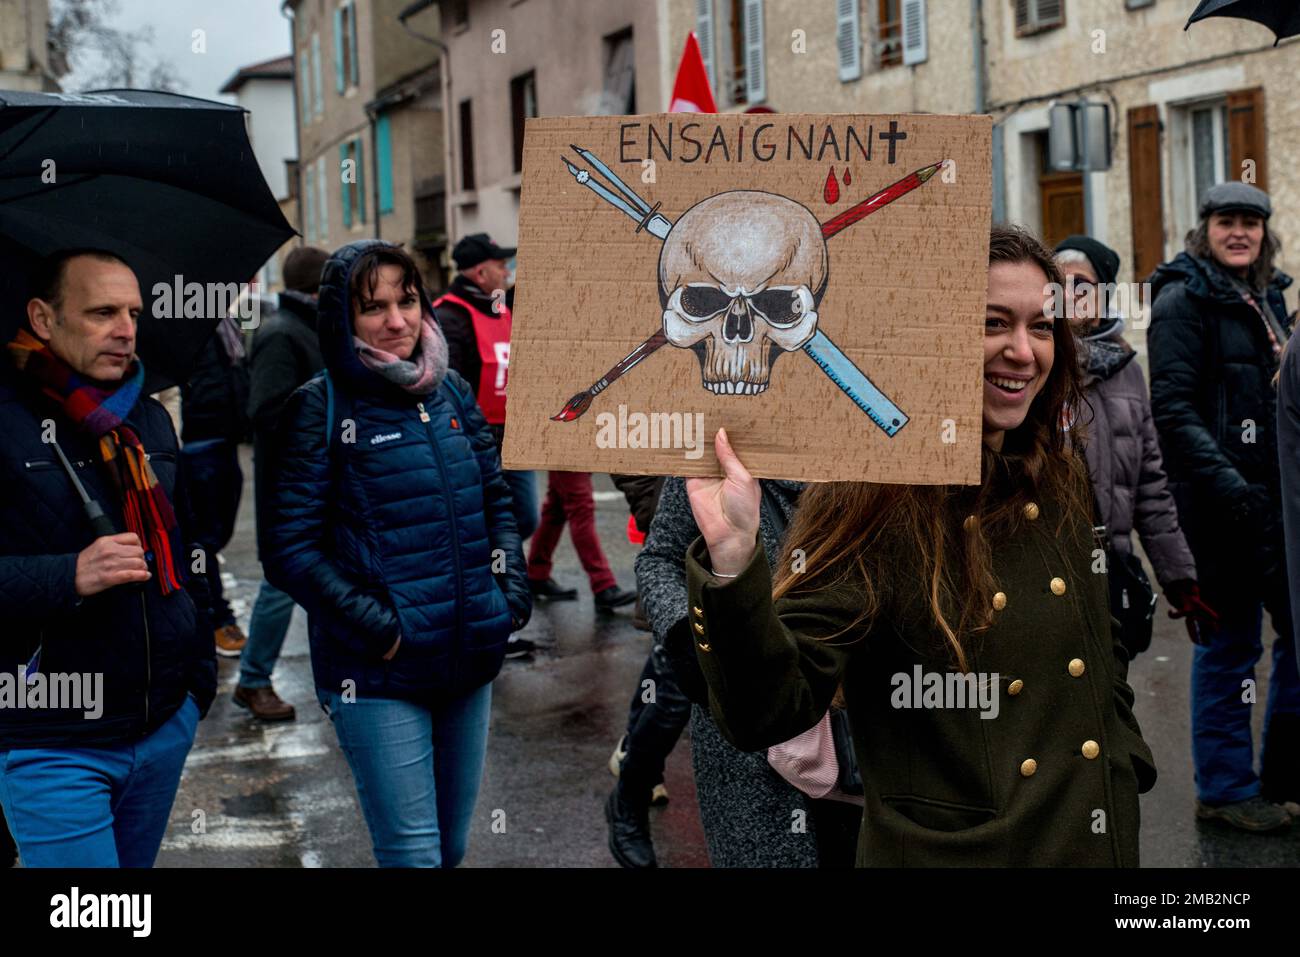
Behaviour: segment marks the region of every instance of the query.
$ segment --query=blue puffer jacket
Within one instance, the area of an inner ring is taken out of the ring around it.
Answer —
[[[463,694],[492,680],[500,669],[513,620],[520,627],[532,611],[524,559],[495,443],[468,385],[453,372],[432,394],[419,398],[399,389],[362,365],[354,347],[349,284],[352,265],[376,240],[353,243],[337,251],[323,269],[319,300],[319,330],[326,371],[297,390],[287,402],[279,424],[280,458],[265,559],[267,579],[308,610],[314,680],[319,689],[341,692],[353,686],[359,696],[406,698]],[[400,636],[402,642],[392,661],[382,660]]]

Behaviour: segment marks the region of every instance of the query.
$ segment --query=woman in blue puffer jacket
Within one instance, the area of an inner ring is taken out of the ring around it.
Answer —
[[[493,437],[467,384],[447,367],[447,350],[413,260],[396,246],[372,240],[353,243],[335,252],[323,269],[319,298],[319,334],[327,371],[295,391],[282,414],[266,577],[307,609],[316,690],[350,764],[379,866],[455,866],[463,857],[485,757],[491,682],[500,669],[510,632],[524,626],[532,610],[524,558]]]

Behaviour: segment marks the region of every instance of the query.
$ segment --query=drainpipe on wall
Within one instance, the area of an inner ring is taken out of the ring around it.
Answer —
[[[970,7],[972,41],[973,45],[972,58],[974,77],[974,113],[981,114],[987,112],[987,80],[983,23],[983,0],[971,0]],[[992,130],[991,157],[992,205],[992,219],[995,223],[1005,221],[1004,130],[1002,124],[995,121]]]
[[[296,215],[300,244],[305,242],[304,208],[305,204],[302,189],[302,165],[301,134],[302,118],[299,113],[300,97],[298,69],[299,59],[295,43],[295,17],[290,0],[283,0],[279,12],[289,21],[290,39],[290,54],[292,69],[295,151],[296,160],[294,174],[295,178],[294,191],[296,198]]]

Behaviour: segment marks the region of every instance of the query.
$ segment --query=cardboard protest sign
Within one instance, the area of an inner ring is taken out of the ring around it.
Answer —
[[[527,121],[504,453],[505,467],[690,475],[719,474],[712,437],[724,426],[743,462],[757,476],[797,479],[970,484],[979,482],[984,311],[991,204],[991,120],[988,116],[659,114],[642,116],[531,119]]]

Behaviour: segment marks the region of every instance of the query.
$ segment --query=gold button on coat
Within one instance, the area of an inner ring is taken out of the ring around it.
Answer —
[[[963,528],[967,531],[973,531],[976,527],[978,523],[976,516],[972,514],[967,517],[963,522]]]
[[[707,652],[711,652],[711,645],[703,642],[698,642],[698,648],[702,651]]]
[[[1030,758],[1022,762],[1020,768],[1020,772],[1023,777],[1030,777],[1036,772],[1037,764],[1035,760]]]
[[[1095,759],[1100,754],[1100,748],[1097,742],[1092,740],[1088,740],[1083,743],[1081,750],[1084,757],[1090,760]]]
[[[1019,694],[1023,690],[1024,684],[1023,680],[1019,679],[1014,679],[1009,685],[1007,689],[1008,694],[1014,696]]]
[[[697,606],[692,606],[693,613],[697,617],[703,617],[703,611],[701,607]]]
[[[1076,658],[1070,661],[1068,665],[1068,670],[1070,675],[1077,678],[1083,675],[1085,671],[1085,664],[1082,659]]]
[[[699,623],[697,622],[692,624],[697,634],[704,635],[704,627]]]
[[[1066,591],[1066,583],[1062,578],[1054,577],[1050,583],[1050,588],[1053,594],[1057,596],[1063,596]]]
[[[1040,511],[1039,507],[1036,503],[1030,502],[1024,506],[1024,514],[1028,520],[1035,520],[1039,517]]]
[[[997,592],[993,597],[992,602],[993,608],[997,611],[1003,610],[1007,604],[1007,597],[1005,593],[1001,592]]]

